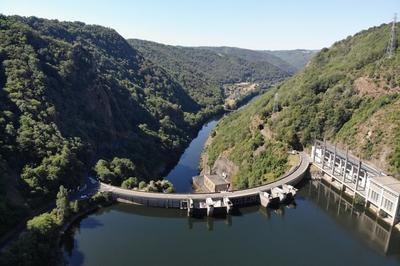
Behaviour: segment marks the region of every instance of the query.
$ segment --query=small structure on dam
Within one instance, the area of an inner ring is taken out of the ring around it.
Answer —
[[[230,183],[227,178],[227,175],[223,176],[216,174],[203,174],[205,175],[197,176],[193,177],[193,184],[196,188],[197,189],[203,192],[217,192],[228,191],[230,187]]]
[[[294,200],[295,194],[296,196],[297,189],[292,186],[287,184],[283,184],[282,187],[275,187],[268,191],[262,191],[259,193],[260,203],[263,207],[275,207],[279,205],[281,203],[288,203]]]
[[[190,199],[181,201],[180,209],[187,209],[188,216],[197,215],[202,215],[206,214],[207,216],[211,216],[215,214],[230,214],[233,208],[233,204],[227,196],[221,199],[213,199],[209,197],[202,201]]]
[[[149,192],[125,189],[100,182],[99,187],[99,191],[111,193],[114,199],[123,202],[143,205],[151,207],[172,208],[179,208],[187,211],[189,215],[203,212],[204,214],[211,215],[219,213],[226,214],[231,212],[233,208],[251,205],[255,205],[260,203],[260,192],[270,192],[274,188],[279,187],[287,197],[289,194],[293,196],[295,190],[292,186],[300,182],[307,172],[310,163],[309,156],[305,153],[301,151],[298,155],[300,160],[298,165],[279,179],[273,182],[256,187],[240,190],[229,190],[228,184],[221,186],[226,190],[219,192],[195,193],[167,193]]]
[[[230,184],[224,177],[217,175],[213,175],[205,174],[204,177],[204,184],[211,192],[215,192],[228,191]]]
[[[266,192],[260,192],[259,196],[260,198],[260,203],[263,207],[276,206],[279,204],[279,197],[274,198],[270,193]]]
[[[381,170],[369,165],[346,152],[339,150],[336,146],[320,141],[316,140],[312,148],[311,155],[313,164],[323,172],[330,182],[339,185],[339,188],[353,195],[359,195],[365,200],[365,204],[377,213],[383,219],[393,225],[397,223],[400,219],[400,181],[388,175]]]

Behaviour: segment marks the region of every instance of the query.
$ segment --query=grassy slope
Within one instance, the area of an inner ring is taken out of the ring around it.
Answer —
[[[328,139],[349,147],[354,154],[362,154],[363,159],[371,160],[398,177],[400,170],[400,110],[399,106],[400,96],[398,89],[400,85],[400,48],[392,58],[386,58],[386,51],[389,35],[389,24],[368,29],[335,44],[330,49],[324,49],[315,56],[306,69],[261,97],[245,109],[226,118],[218,125],[215,138],[207,150],[210,154],[209,164],[212,164],[218,155],[223,152],[229,154],[229,158],[245,169],[234,178],[234,183],[253,185],[262,182],[271,165],[260,165],[256,162],[263,160],[251,155],[255,146],[248,143],[257,142],[261,143],[258,132],[253,127],[263,128],[264,142],[279,150],[277,158],[282,154],[282,147],[292,148],[301,148],[305,145],[309,145],[315,137]],[[365,91],[365,86],[357,86],[357,80],[368,78],[370,89]],[[279,112],[273,113],[274,93],[278,94],[278,104]],[[279,171],[273,170],[271,173],[276,175]],[[261,156],[270,157],[269,153]],[[286,160],[281,160],[283,166]],[[232,135],[233,130],[237,136]],[[250,166],[246,166],[250,160]],[[256,178],[256,182],[250,180]]]
[[[264,109],[273,95],[272,91],[266,93],[246,107],[223,118],[214,131],[211,143],[206,150],[208,154],[208,164],[212,165],[220,154],[224,154],[226,156],[239,167],[239,172],[232,179],[232,183],[236,189],[256,186],[274,180],[285,172],[288,168],[286,151],[288,146],[282,142],[278,142],[272,139],[265,138],[259,127],[262,123],[259,115],[259,111]]]

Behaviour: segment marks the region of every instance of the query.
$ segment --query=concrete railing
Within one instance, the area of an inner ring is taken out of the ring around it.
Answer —
[[[256,187],[240,190],[223,192],[207,193],[165,193],[147,192],[134,190],[130,190],[117,187],[102,183],[100,183],[100,191],[106,192],[111,192],[117,200],[150,206],[172,208],[179,208],[182,201],[189,199],[203,201],[207,198],[220,199],[227,197],[236,205],[245,205],[259,202],[259,192],[264,191],[268,191],[275,187],[285,184],[296,185],[304,176],[310,164],[310,160],[307,154],[303,152],[299,153],[300,159],[299,165],[294,169],[279,179],[273,182]]]

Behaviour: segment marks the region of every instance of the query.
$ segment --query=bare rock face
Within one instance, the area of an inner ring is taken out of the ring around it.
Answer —
[[[240,168],[231,161],[224,155],[221,154],[217,159],[214,164],[212,169],[212,173],[219,174],[217,175],[224,176],[226,173],[228,180],[230,180],[232,176],[236,175]]]
[[[110,101],[110,95],[108,95],[105,89],[100,86],[95,87],[89,88],[87,92],[88,106],[91,112],[95,112],[103,122],[108,129],[110,129],[111,132],[114,131],[113,118]]]
[[[355,125],[356,130],[354,135],[352,135],[351,139],[347,139],[347,143],[341,143],[340,148],[344,149],[349,148],[350,152],[362,157],[361,159],[370,163],[392,174],[397,178],[398,174],[392,170],[389,164],[390,158],[394,155],[395,147],[392,140],[396,138],[395,136],[400,124],[400,119],[398,116],[398,110],[400,110],[400,100],[397,100],[395,103],[381,108],[370,116],[364,121]]]
[[[365,96],[365,95],[370,96],[375,98],[383,95],[399,93],[400,91],[400,87],[398,86],[394,87],[390,87],[385,80],[380,79],[376,80],[366,77],[360,77],[354,81],[354,86],[360,95]]]

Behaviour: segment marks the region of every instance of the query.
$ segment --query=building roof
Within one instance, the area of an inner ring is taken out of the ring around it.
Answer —
[[[227,181],[222,177],[218,175],[211,175],[207,174],[203,176],[207,177],[212,183],[213,181],[214,185],[218,185],[229,184],[229,182]]]
[[[362,168],[375,175],[382,175],[382,173],[387,174],[382,171],[382,170],[372,166],[368,163],[364,161],[362,161]],[[349,150],[348,157],[348,161],[355,165],[357,165],[360,160],[360,159],[351,154]],[[337,156],[339,156],[343,158],[346,158],[346,151],[341,149],[337,147],[336,152]],[[334,145],[327,142],[325,142],[327,150],[333,153],[335,149]],[[321,146],[318,148],[322,149],[322,145],[325,143],[322,141],[318,141],[317,139],[317,143]]]
[[[372,180],[376,183],[384,187],[390,188],[393,191],[399,194],[400,194],[400,181],[390,176],[378,176],[374,177],[371,177],[371,181]]]

